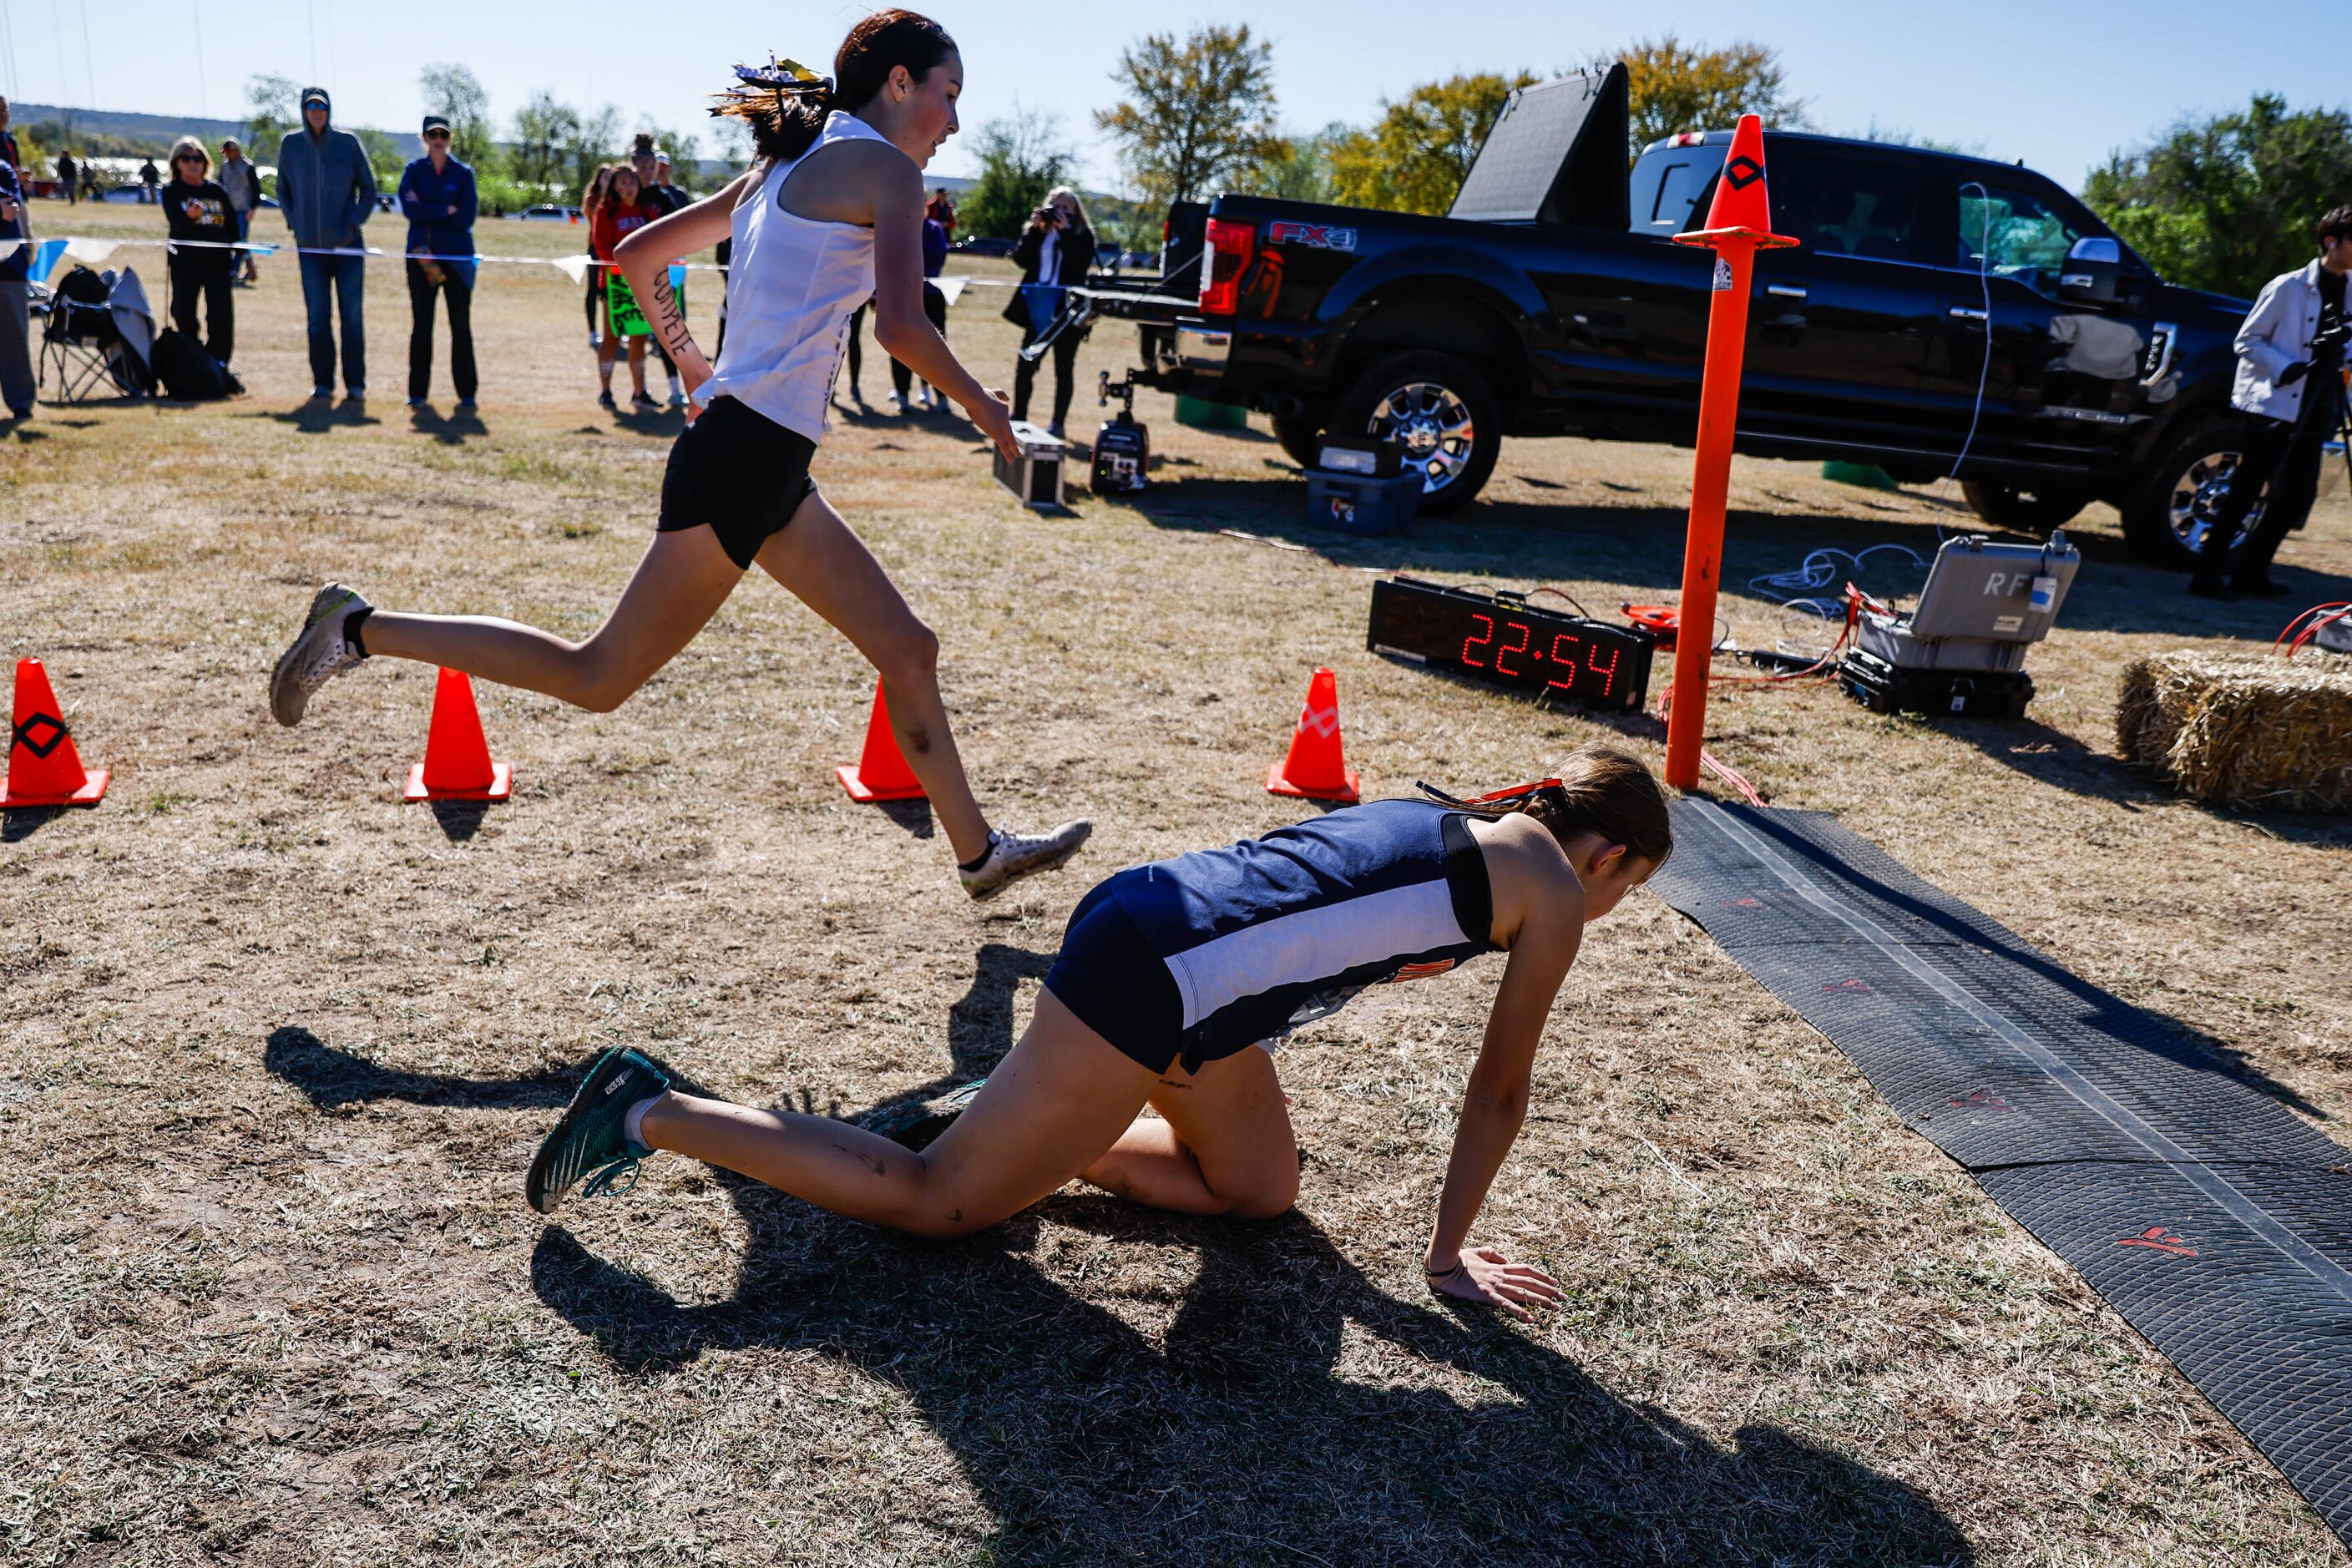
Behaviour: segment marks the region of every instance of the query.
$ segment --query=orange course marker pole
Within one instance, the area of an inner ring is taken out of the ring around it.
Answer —
[[[1705,359],[1669,717],[1665,774],[1668,784],[1685,791],[1696,787],[1700,768],[1730,464],[1734,442],[1755,251],[1796,245],[1797,241],[1770,232],[1761,120],[1753,114],[1740,118],[1703,229],[1675,236],[1675,243],[1708,247],[1717,253]]]

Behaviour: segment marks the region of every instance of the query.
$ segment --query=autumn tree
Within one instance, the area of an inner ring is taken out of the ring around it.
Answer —
[[[1536,76],[1522,70],[1507,77],[1495,73],[1465,74],[1414,88],[1401,102],[1383,102],[1381,116],[1370,129],[1343,135],[1331,151],[1332,183],[1337,201],[1349,205],[1439,216],[1449,210],[1481,145],[1515,89],[1534,83]]]
[[[1181,43],[1171,34],[1152,34],[1123,51],[1112,76],[1127,91],[1117,107],[1095,113],[1096,124],[1116,143],[1127,178],[1147,199],[1160,205],[1190,200],[1243,183],[1283,152],[1276,127],[1271,44],[1255,38],[1246,24],[1231,28],[1213,25],[1195,30]]]
[[[2252,298],[2271,277],[2305,263],[2314,253],[2316,220],[2352,194],[2352,117],[2339,110],[2291,110],[2284,99],[2257,94],[2246,110],[2179,124],[2152,147],[2116,155],[2088,176],[2084,200],[2168,280],[2187,286]]]
[[[1591,63],[1601,69],[1621,58],[1628,70],[1631,156],[1656,140],[1682,132],[1730,129],[1742,114],[1756,113],[1769,126],[1790,129],[1805,126],[1806,101],[1790,95],[1777,51],[1751,41],[1737,40],[1720,49],[1685,44],[1671,31],[1656,38],[1637,40],[1615,57],[1601,57]]]

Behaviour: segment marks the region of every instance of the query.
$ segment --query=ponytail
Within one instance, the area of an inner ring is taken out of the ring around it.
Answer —
[[[795,160],[808,151],[835,109],[856,114],[878,95],[895,69],[903,66],[918,82],[957,50],[953,40],[937,22],[911,11],[892,8],[866,16],[852,28],[836,54],[834,77],[822,77],[794,60],[772,58],[765,67],[736,66],[737,86],[717,96],[712,116],[740,120],[751,129],[758,158],[772,163]]]
[[[1423,792],[1444,804],[1492,818],[1521,812],[1542,823],[1564,849],[1578,834],[1589,832],[1625,847],[1628,856],[1661,867],[1674,850],[1673,828],[1663,790],[1646,765],[1629,752],[1593,743],[1578,749],[1563,761],[1557,776],[1462,801],[1423,784]]]

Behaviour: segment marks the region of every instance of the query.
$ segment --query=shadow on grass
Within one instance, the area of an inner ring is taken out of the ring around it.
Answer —
[[[461,446],[469,440],[488,436],[488,428],[476,414],[454,414],[445,416],[429,405],[409,410],[413,428],[443,445]]]
[[[308,435],[323,434],[339,427],[355,428],[378,425],[382,422],[368,412],[365,403],[355,404],[348,399],[337,404],[321,400],[307,402],[290,410],[277,411],[260,410],[238,413],[235,417],[269,420]]]
[[[1058,1197],[979,1237],[939,1247],[835,1218],[760,1184],[712,1168],[751,1233],[734,1296],[713,1304],[683,1304],[641,1275],[594,1256],[562,1225],[545,1230],[530,1263],[532,1289],[620,1370],[659,1377],[711,1351],[809,1350],[833,1356],[902,1390],[956,1457],[992,1518],[992,1561],[1458,1562],[1481,1552],[1517,1563],[1966,1564],[1974,1555],[1954,1523],[1916,1489],[1780,1428],[1751,1422],[1726,1444],[1603,1388],[1576,1364],[1483,1311],[1388,1297],[1306,1216],[1257,1225],[1160,1215],[1097,1196]],[[325,1110],[370,1100],[554,1110],[586,1068],[488,1081],[400,1071],[333,1048],[297,1026],[270,1035],[265,1065]],[[1116,1242],[1183,1250],[1198,1268],[1160,1342],[1064,1288],[1031,1259],[1041,1218]],[[947,1021],[948,1070],[857,1118],[864,1121],[982,1076],[1012,1045],[1015,988],[1050,967],[1048,954],[990,943]],[[1339,1367],[1365,1336],[1478,1380],[1472,1402],[1388,1373]]]
[[[69,807],[43,807],[11,806],[0,809],[0,842],[16,843],[28,839],[47,826],[68,814]]]
[[[438,826],[449,843],[468,842],[478,834],[485,819],[490,803],[481,802],[434,800],[427,803]]]

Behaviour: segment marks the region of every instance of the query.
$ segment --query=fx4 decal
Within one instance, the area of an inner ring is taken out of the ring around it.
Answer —
[[[1277,221],[1270,226],[1269,244],[1296,243],[1317,248],[1350,252],[1357,247],[1357,231],[1349,227],[1307,224],[1294,221]]]

